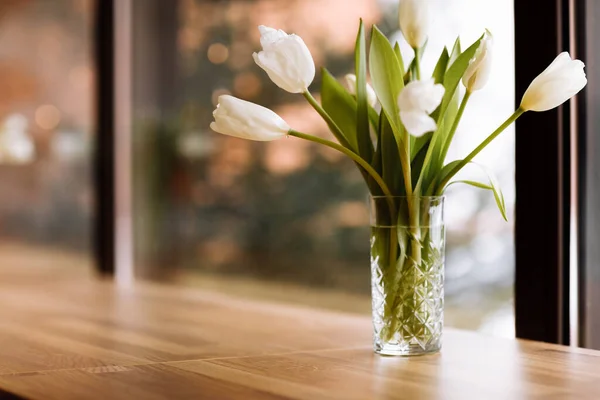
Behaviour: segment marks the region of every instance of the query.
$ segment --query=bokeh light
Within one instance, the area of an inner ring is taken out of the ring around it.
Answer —
[[[39,127],[45,130],[50,130],[55,129],[59,125],[61,118],[61,113],[57,107],[51,104],[47,104],[41,106],[36,109],[35,114],[35,120]]]
[[[221,64],[227,61],[229,54],[229,49],[224,45],[220,43],[214,43],[209,46],[207,53],[208,58],[211,63],[216,64]]]
[[[233,85],[234,91],[237,96],[244,98],[250,98],[255,97],[259,95],[262,89],[262,84],[260,79],[254,73],[250,72],[245,72],[237,75],[234,80]]]

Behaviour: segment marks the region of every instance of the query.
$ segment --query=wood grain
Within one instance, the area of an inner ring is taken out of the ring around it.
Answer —
[[[492,338],[472,333],[447,329],[442,354],[407,359],[375,356],[371,351],[371,321],[365,317],[235,298],[203,290],[145,283],[126,289],[117,288],[111,283],[84,275],[54,274],[47,270],[38,276],[30,271],[16,271],[12,274],[3,269],[0,275],[0,390],[21,398],[48,399],[414,399],[600,399],[600,352],[532,342]]]

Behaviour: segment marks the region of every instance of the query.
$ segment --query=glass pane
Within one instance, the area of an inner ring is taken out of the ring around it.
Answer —
[[[0,2],[0,118],[0,226],[2,257],[36,260],[43,267],[46,255],[62,253],[75,265],[91,264],[90,250],[92,201],[90,168],[93,133],[93,86],[92,39],[94,2],[90,0],[42,0],[24,1],[13,0]]]
[[[135,230],[138,274],[163,278],[176,277],[180,282],[248,295],[363,313],[370,312],[368,216],[365,184],[353,164],[336,152],[292,138],[260,144],[219,135],[208,129],[218,95],[228,93],[273,109],[296,129],[330,138],[326,125],[300,95],[292,95],[277,88],[253,61],[252,53],[260,48],[257,26],[263,24],[299,34],[309,46],[318,68],[323,66],[340,79],[353,69],[353,50],[359,16],[369,25],[375,23],[391,38],[401,42],[407,57],[413,58],[398,31],[397,0],[282,1],[222,1],[180,0],[175,11],[171,2],[136,0],[134,12]],[[504,223],[489,192],[457,185],[450,190],[448,204],[447,325],[514,336],[512,317],[513,252],[512,220]],[[436,1],[435,29],[431,33],[423,69],[430,71],[444,44],[452,47],[454,37],[460,32],[465,45],[478,38],[487,27],[497,37],[494,76],[486,88],[474,95],[448,159],[464,156],[513,111],[513,21],[511,1],[456,0],[451,2]],[[511,216],[514,198],[513,133],[507,132],[479,158],[499,176]],[[320,73],[310,89],[318,97]],[[472,174],[483,180],[474,166]]]

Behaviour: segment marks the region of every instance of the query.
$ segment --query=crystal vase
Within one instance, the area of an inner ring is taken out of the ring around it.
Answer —
[[[444,197],[370,197],[371,223],[371,266],[372,288],[372,313],[374,332],[374,352],[384,355],[410,356],[438,352],[441,347],[443,324],[445,230],[443,214]]]

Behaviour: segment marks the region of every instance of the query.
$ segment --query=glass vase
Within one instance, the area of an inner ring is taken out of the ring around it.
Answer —
[[[374,332],[374,351],[379,354],[407,356],[427,354],[439,351],[441,347],[443,325],[445,230],[443,213],[444,197],[377,197],[370,197],[371,233],[372,313]]]

